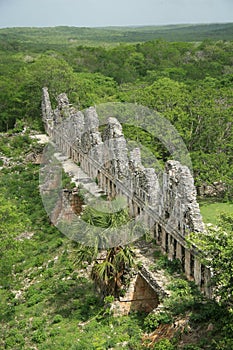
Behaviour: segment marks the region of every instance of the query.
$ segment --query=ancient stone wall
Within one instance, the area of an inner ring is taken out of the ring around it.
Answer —
[[[200,263],[195,248],[189,249],[186,244],[185,237],[189,232],[202,232],[204,228],[198,204],[196,200],[196,191],[193,178],[187,166],[181,165],[178,161],[170,160],[166,163],[161,184],[154,169],[144,167],[141,161],[140,149],[136,148],[129,153],[123,133],[121,125],[116,118],[110,117],[104,130],[99,130],[99,120],[95,108],[91,107],[84,112],[77,111],[70,105],[66,94],[59,95],[57,99],[58,105],[56,109],[52,110],[47,88],[43,88],[42,113],[46,131],[52,139],[65,154],[78,163],[89,176],[97,180],[100,187],[112,198],[117,194],[126,195],[130,214],[134,217],[140,215],[148,224],[157,242],[163,251],[167,253],[170,259],[179,259],[188,278],[194,280],[197,284],[207,295],[211,294],[208,285],[210,275],[209,270]]]

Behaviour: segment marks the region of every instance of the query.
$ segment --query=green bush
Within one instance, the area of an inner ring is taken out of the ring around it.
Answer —
[[[158,253],[156,253],[156,260],[154,265],[154,269],[157,270],[163,269],[168,271],[168,273],[172,274],[176,273],[180,273],[182,272],[182,268],[181,263],[179,259],[169,260],[166,256],[162,256]]]
[[[178,296],[183,296],[188,295],[192,293],[192,290],[190,286],[190,282],[187,281],[182,279],[176,279],[175,281],[169,284],[169,290],[173,291],[173,294],[176,294]]]
[[[27,304],[29,307],[33,306],[38,303],[42,301],[43,299],[43,295],[39,294],[35,294],[34,296],[33,294],[27,302]]]
[[[233,348],[233,340],[231,337],[230,339],[231,335],[229,335],[229,337],[225,337],[219,341],[215,342],[214,341],[215,347],[214,349],[219,350],[232,350]]]
[[[41,291],[37,289],[35,289],[32,285],[30,288],[29,286],[27,293],[26,292],[26,297],[27,305],[30,307],[38,303],[43,300],[44,297]]]
[[[5,342],[6,349],[22,349],[25,343],[24,338],[21,334],[16,334],[18,335],[11,336],[6,339]]]
[[[70,287],[68,283],[66,282],[68,281],[59,281],[55,284],[54,288],[54,292],[57,294],[61,294],[66,293],[69,289]]]
[[[36,343],[40,343],[39,344],[43,343],[46,339],[47,338],[46,335],[45,331],[39,330],[37,330],[37,332],[36,330],[32,336],[32,341]]]
[[[43,328],[45,323],[45,319],[41,317],[37,317],[35,318],[34,318],[32,322],[32,326],[31,326],[33,330],[35,330]]]
[[[166,312],[162,312],[158,313],[152,313],[147,316],[146,317],[144,320],[144,326],[147,333],[148,331],[148,333],[154,330],[161,324],[169,324],[173,322],[173,319],[170,313]]]
[[[167,339],[162,339],[164,340],[161,340],[157,343],[154,345],[153,350],[175,350],[175,346]]]
[[[203,303],[195,303],[191,314],[190,315],[190,321],[197,323],[211,321],[216,321],[223,318],[224,314],[226,311],[222,308],[216,302],[212,301],[207,301]]]
[[[203,349],[199,347],[199,346],[191,344],[187,344],[189,345],[185,345],[183,348],[183,350],[200,350]]]
[[[54,324],[59,323],[63,320],[63,319],[62,315],[58,314],[54,316],[53,321]]]

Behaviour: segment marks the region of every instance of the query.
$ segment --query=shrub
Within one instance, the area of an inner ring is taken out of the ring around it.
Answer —
[[[173,344],[167,339],[163,339],[161,340],[157,343],[155,344],[153,349],[156,350],[175,350],[175,348]]]
[[[32,341],[34,341],[36,343],[43,343],[46,339],[46,334],[45,332],[41,330],[36,330],[38,331],[35,331],[32,337]]]
[[[182,271],[182,267],[181,263],[179,259],[169,260],[166,256],[162,256],[158,253],[155,253],[155,257],[156,259],[154,267],[155,270],[163,269],[168,271],[168,273],[172,274],[177,273],[181,273]]]
[[[32,329],[35,330],[42,328],[43,328],[45,322],[44,318],[38,317],[36,318],[34,318],[32,322]]]
[[[53,321],[54,324],[59,323],[63,320],[63,319],[62,315],[58,314],[54,316]]]
[[[214,301],[213,300],[209,300],[201,303],[195,303],[194,307],[190,316],[190,320],[197,323],[204,322],[216,321],[218,322],[220,318],[223,323],[226,318],[227,322],[227,326],[231,324],[230,318],[230,315],[228,314],[226,309]]]
[[[169,289],[174,292],[174,294],[178,295],[179,296],[189,295],[191,292],[191,288],[188,281],[181,279],[177,279],[169,285]]]
[[[161,312],[159,313],[152,313],[147,316],[146,317],[144,321],[144,325],[147,332],[150,332],[154,330],[161,324],[169,324],[173,322],[173,319],[170,313],[166,312]]]
[[[12,329],[10,332],[9,337],[6,338],[5,343],[6,349],[22,349],[25,343],[23,335],[19,333],[17,329]]]

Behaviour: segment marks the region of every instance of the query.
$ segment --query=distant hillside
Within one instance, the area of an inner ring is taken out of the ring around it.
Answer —
[[[68,27],[64,26],[43,28],[6,28],[0,29],[0,45],[9,49],[9,45],[14,48],[21,47],[34,48],[38,45],[42,45],[45,49],[49,46],[50,50],[54,45],[54,49],[58,46],[75,46],[79,45],[114,44],[121,42],[129,43],[138,42],[142,42],[159,39],[163,39],[169,41],[183,41],[190,42],[203,41],[204,39],[219,40],[233,40],[233,23],[224,23],[220,24],[187,24],[177,25],[155,26],[115,27],[94,28]]]

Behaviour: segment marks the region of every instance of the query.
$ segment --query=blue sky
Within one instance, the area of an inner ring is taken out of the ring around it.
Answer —
[[[56,26],[61,25],[78,26],[86,26],[91,27],[95,26],[138,25],[157,25],[166,24],[189,23],[233,22],[233,0],[0,0],[0,27],[29,26]]]

